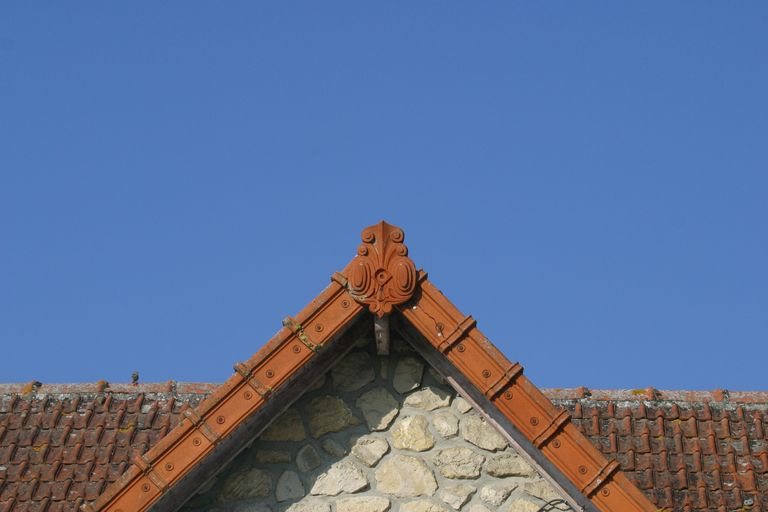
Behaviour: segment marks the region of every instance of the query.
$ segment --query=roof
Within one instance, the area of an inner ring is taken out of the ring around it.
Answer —
[[[594,390],[578,389],[542,389],[545,395],[573,415],[573,423],[604,454],[617,459],[623,472],[659,507],[680,511],[727,511],[740,509],[751,500],[755,511],[768,502],[768,447],[763,422],[768,415],[768,394],[677,391],[637,390]],[[184,409],[195,407],[215,390],[217,384],[153,384],[101,386],[97,384],[43,385],[33,393],[23,393],[24,385],[0,385],[0,512],[12,510],[53,512],[74,511],[85,501],[93,500],[125,471],[133,455],[145,453],[182,419]]]
[[[386,352],[390,325],[456,389],[471,401],[545,471],[573,505],[586,510],[644,512],[657,509],[622,470],[618,459],[607,458],[588,436],[602,433],[580,431],[584,408],[577,399],[563,399],[563,404],[573,404],[573,420],[567,411],[557,408],[524,374],[521,364],[509,361],[479,330],[474,319],[458,310],[410,260],[401,229],[382,222],[364,229],[358,252],[341,273],[333,274],[330,285],[293,318],[287,316],[280,331],[246,362],[235,364],[235,373],[198,403],[178,406],[173,382],[152,403],[145,402],[150,394],[108,392],[105,382],[98,383],[93,400],[84,400],[80,394],[63,399],[36,398],[41,390],[35,382],[21,391],[32,399],[11,398],[6,428],[0,437],[4,447],[0,461],[7,460],[0,503],[9,510],[51,510],[77,506],[89,512],[161,511],[176,509],[263,430],[321,374],[326,372],[350,347],[346,333],[375,326],[379,348]],[[631,418],[622,416],[622,427],[629,423],[628,436],[639,436],[642,450],[623,451],[617,443],[616,455],[628,464],[642,467],[649,439],[647,418],[638,418],[637,429]],[[50,460],[63,461],[53,469],[44,469]],[[670,467],[665,449],[658,458]],[[90,409],[80,414],[81,403],[87,402]],[[654,492],[659,488],[651,470]],[[40,433],[48,426],[50,437]],[[666,439],[657,429],[658,440]],[[130,414],[133,421],[122,421]]]

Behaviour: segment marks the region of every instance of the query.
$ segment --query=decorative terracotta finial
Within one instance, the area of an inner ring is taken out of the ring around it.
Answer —
[[[407,255],[408,251],[404,243],[404,232],[399,228],[382,221],[377,224],[364,229],[361,236],[363,242],[358,249],[358,255],[345,270],[350,293],[357,301],[368,305],[371,312],[380,318],[391,312],[393,306],[407,301],[414,293],[417,282],[416,267]]]

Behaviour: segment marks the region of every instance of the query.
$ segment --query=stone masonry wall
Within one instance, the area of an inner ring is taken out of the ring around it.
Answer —
[[[535,512],[559,495],[509,446],[505,439],[461,398],[403,340],[393,339],[393,354],[387,357],[376,356],[372,339],[360,339],[353,350],[274,423],[181,510],[187,512],[449,512],[456,510],[468,512]]]

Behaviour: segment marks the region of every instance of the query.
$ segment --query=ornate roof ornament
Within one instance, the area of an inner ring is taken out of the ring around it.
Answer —
[[[370,312],[381,318],[392,311],[393,306],[403,303],[410,299],[415,290],[417,282],[417,274],[415,266],[408,256],[408,250],[404,243],[404,233],[402,229],[382,221],[364,229],[361,236],[363,243],[359,246],[357,255],[345,270],[350,294],[360,303],[368,305]]]

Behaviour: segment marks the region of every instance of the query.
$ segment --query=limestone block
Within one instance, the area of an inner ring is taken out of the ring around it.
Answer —
[[[372,360],[369,354],[365,352],[351,352],[331,369],[331,376],[333,385],[337,390],[345,392],[354,391],[361,388],[374,380],[375,374]]]
[[[429,430],[429,424],[427,418],[421,415],[416,415],[399,419],[390,431],[395,448],[421,452],[431,449],[435,444],[435,438]]]
[[[479,496],[482,501],[493,507],[499,507],[509,496],[516,487],[516,485],[511,485],[498,484],[494,485],[490,485],[483,487],[480,491]]]
[[[306,434],[299,412],[294,409],[288,409],[273,422],[261,435],[259,439],[265,441],[301,441],[305,439]]]
[[[272,512],[272,508],[266,504],[250,502],[243,502],[235,505],[231,508],[226,508],[220,512]],[[209,512],[215,512],[221,509],[217,509]]]
[[[525,482],[521,485],[521,489],[530,495],[545,501],[549,501],[561,497],[548,482],[542,479],[537,480],[530,480]]]
[[[220,495],[220,500],[224,502],[241,500],[258,497],[265,497],[271,495],[272,485],[272,481],[270,475],[260,469],[252,468],[232,474],[227,478],[222,487]]]
[[[325,452],[333,457],[340,458],[347,454],[347,450],[337,442],[332,439],[326,439],[321,442],[321,447]]]
[[[393,381],[393,386],[396,391],[402,394],[417,388],[421,383],[424,366],[423,361],[415,357],[408,356],[400,359],[397,363],[394,374]]]
[[[389,450],[389,445],[386,439],[376,436],[368,435],[361,437],[354,442],[351,451],[359,460],[369,467],[375,466],[378,462]]]
[[[458,432],[458,419],[450,410],[441,410],[434,413],[432,419],[435,429],[443,438],[450,438],[456,436]]]
[[[358,425],[361,421],[354,416],[343,400],[337,397],[325,395],[313,398],[310,402],[308,409],[308,423],[311,435],[316,439],[327,433],[334,432],[338,432],[350,427]]]
[[[284,471],[277,481],[275,493],[278,502],[301,498],[306,494],[302,483],[297,473],[289,470],[288,471]]]
[[[532,476],[534,472],[531,466],[517,454],[513,453],[501,453],[489,457],[485,465],[485,470],[489,475],[500,478],[511,476],[516,476],[525,477]]]
[[[400,512],[450,512],[448,509],[442,506],[428,500],[419,500],[406,503],[400,506]]]
[[[399,402],[384,388],[376,388],[365,393],[358,398],[355,405],[361,410],[368,426],[371,431],[381,431],[387,429],[399,412]]]
[[[331,505],[328,503],[315,498],[307,498],[309,499],[302,500],[290,506],[285,512],[331,512]]]
[[[415,457],[402,455],[394,455],[384,459],[376,471],[375,476],[378,491],[400,497],[421,496],[432,496],[437,488],[437,483],[431,469],[425,462]]]
[[[353,493],[367,487],[368,483],[367,479],[360,468],[352,462],[345,459],[334,464],[325,472],[318,477],[310,492],[314,495],[323,495],[334,496],[343,493]]]
[[[471,404],[465,399],[463,397],[457,396],[454,401],[454,406],[457,411],[462,414],[469,412],[472,408]]]
[[[362,496],[360,497],[356,497],[341,499],[336,502],[336,512],[386,512],[390,510],[391,503],[388,498],[373,496]]]
[[[460,447],[452,447],[438,451],[433,458],[433,463],[438,470],[444,477],[454,479],[475,479],[480,476],[481,468],[486,457],[468,448]]]
[[[429,411],[448,406],[451,400],[451,394],[445,389],[433,386],[427,386],[409,395],[404,401],[404,405]]]
[[[441,486],[439,493],[440,499],[458,511],[467,502],[476,491],[476,487],[465,484],[459,484],[455,485]]]
[[[488,424],[484,418],[477,414],[464,416],[461,420],[461,434],[464,439],[473,444],[485,450],[492,451],[503,449],[507,446],[507,442],[492,425]]]
[[[532,502],[522,498],[515,498],[504,508],[504,512],[539,512],[541,509],[541,505]]]
[[[312,445],[307,444],[298,450],[296,457],[296,464],[300,471],[307,472],[320,466],[322,462],[319,455],[316,450]]]
[[[257,450],[255,457],[255,462],[263,464],[268,464],[289,463],[291,459],[290,453],[284,451],[268,450]]]

